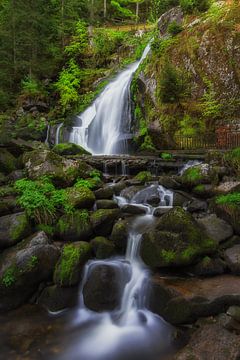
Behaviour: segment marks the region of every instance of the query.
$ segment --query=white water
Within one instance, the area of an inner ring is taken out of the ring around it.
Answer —
[[[88,262],[85,267],[80,294],[79,307],[74,322],[75,327],[83,326],[87,327],[87,331],[76,341],[71,346],[69,351],[65,354],[64,359],[79,360],[121,360],[125,359],[130,360],[144,360],[161,359],[160,355],[170,347],[172,339],[172,327],[165,322],[162,318],[147,309],[147,303],[149,292],[150,275],[148,270],[142,262],[139,255],[142,233],[152,226],[154,221],[153,213],[151,206],[145,215],[136,217],[132,224],[129,235],[125,259],[120,257],[104,260],[93,260]],[[88,309],[84,304],[83,289],[93,270],[102,265],[111,266],[117,271],[119,282],[124,284],[123,296],[120,300],[120,306],[113,311],[97,313]],[[170,192],[160,187],[159,192],[160,202],[166,201],[165,196],[169,196]],[[142,190],[134,196],[136,198],[142,198]],[[152,187],[148,187],[146,191],[152,191]]]
[[[72,130],[68,141],[82,146],[93,154],[119,154],[128,152],[126,143],[128,138],[130,137],[131,127],[130,89],[131,80],[134,73],[140,64],[146,57],[150,49],[150,45],[148,45],[145,50],[140,61],[134,63],[120,73],[111,83],[107,85],[103,91],[89,107],[81,114],[77,116],[76,123]]]
[[[202,161],[196,160],[189,160],[182,168],[179,172],[179,175],[183,175],[184,172],[188,169],[195,166],[202,164]]]
[[[56,131],[55,140],[55,145],[58,145],[60,141],[60,131],[63,126],[63,123],[60,123],[57,127]]]

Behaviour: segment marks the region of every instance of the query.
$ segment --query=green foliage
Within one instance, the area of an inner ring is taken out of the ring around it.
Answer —
[[[186,76],[183,72],[176,68],[169,62],[165,62],[165,63],[161,72],[159,84],[159,92],[160,98],[163,103],[178,103],[188,95],[188,89]]]
[[[153,143],[150,135],[148,134],[147,133],[144,137],[144,139],[141,145],[140,144],[140,149],[143,150],[150,151],[154,151],[155,149],[155,147]]]
[[[12,266],[10,267],[5,271],[2,279],[2,283],[5,287],[9,287],[13,285],[15,283],[16,279],[16,266]]]
[[[207,89],[204,94],[202,98],[201,106],[202,110],[202,114],[204,118],[215,119],[217,119],[221,114],[222,107],[220,103],[216,99],[216,93],[213,86],[212,82],[206,78],[205,77],[204,81],[207,87]]]
[[[26,76],[25,79],[23,79],[21,83],[22,87],[22,94],[27,97],[41,97],[46,95],[46,90],[45,92],[41,84],[35,78],[28,76]]]
[[[240,147],[239,147],[227,152],[224,156],[224,160],[227,166],[229,166],[236,174],[236,175],[240,176]]]
[[[71,206],[66,202],[67,198],[65,190],[57,190],[54,186],[49,178],[45,177],[36,181],[34,181],[27,179],[23,179],[16,181],[15,188],[19,194],[18,201],[19,205],[24,208],[28,216],[32,219],[38,224],[51,225],[55,220],[57,216],[57,212],[62,208],[65,212],[70,213],[72,210]]]
[[[117,14],[123,16],[121,17],[133,19],[134,17],[134,13],[130,10],[127,8],[122,6],[120,2],[115,0],[111,0],[111,5],[115,10]]]
[[[152,0],[151,3],[151,12],[150,19],[153,21],[157,21],[160,16],[161,15],[171,8],[176,6],[179,5],[179,0]]]
[[[168,153],[161,153],[161,158],[164,160],[171,160],[173,158],[172,154]]]
[[[202,176],[200,168],[196,167],[192,167],[190,168],[189,168],[183,173],[182,177],[184,180],[184,182],[191,183],[195,183],[193,182],[200,181],[202,178]]]
[[[147,182],[152,180],[152,174],[148,171],[141,171],[143,172],[139,172],[135,177],[135,179],[143,183]]]
[[[154,54],[155,54],[159,56],[163,56],[169,48],[177,42],[176,38],[172,38],[160,39],[158,34],[159,33],[155,34],[152,42],[151,43],[151,48]]]
[[[56,89],[59,95],[60,99],[59,98],[60,103],[64,110],[68,109],[70,106],[74,105],[78,102],[79,98],[79,89],[81,81],[81,73],[80,69],[76,63],[73,59],[71,59],[67,67],[61,71],[58,81],[55,84]]]
[[[86,179],[80,178],[78,178],[74,186],[78,188],[85,188],[83,187],[90,189],[94,189],[100,185],[101,183],[101,174],[98,170],[94,169],[96,170],[91,171],[89,175],[90,175],[90,178]]]
[[[203,120],[203,119],[198,118],[194,118],[187,114],[186,113],[180,122],[179,132],[181,135],[188,136],[192,136],[204,133],[205,129],[206,131],[205,123]]]
[[[174,36],[183,31],[183,27],[176,21],[172,21],[169,25],[167,30],[169,34],[172,34],[170,35]]]
[[[121,31],[117,31],[109,29],[97,29],[94,31],[93,42],[94,46],[93,48],[94,54],[99,63],[105,64],[109,57],[116,51],[119,46],[121,46],[125,38],[126,34],[125,32]]]
[[[164,260],[167,264],[172,262],[176,257],[176,253],[172,250],[162,250],[161,253],[161,255]]]
[[[76,24],[75,33],[69,45],[65,47],[64,52],[68,55],[72,57],[78,57],[84,54],[86,51],[88,47],[88,35],[87,26],[85,22],[83,21],[78,21]]]
[[[39,224],[37,225],[37,229],[38,231],[42,231],[44,232],[49,236],[53,236],[54,232],[54,227],[49,225],[43,224]]]
[[[228,205],[236,207],[239,207],[240,205],[240,192],[236,192],[228,194],[224,195],[221,195],[216,198],[216,203],[220,205]]]
[[[210,1],[208,0],[180,0],[180,5],[183,11],[188,14],[192,14],[193,12],[198,11],[202,12],[207,11],[210,5]]]

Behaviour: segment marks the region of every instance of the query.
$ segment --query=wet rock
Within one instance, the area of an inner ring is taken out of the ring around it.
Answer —
[[[198,224],[202,227],[208,236],[215,240],[218,244],[226,240],[232,236],[233,234],[233,230],[232,226],[223,220],[217,217],[216,214],[211,214],[197,220]]]
[[[56,285],[45,287],[38,299],[37,303],[47,309],[48,311],[55,312],[68,308],[71,308],[76,306],[78,302],[78,296],[79,290],[78,286],[65,288],[59,287]]]
[[[55,265],[59,256],[59,251],[57,247],[50,243],[45,233],[39,232],[30,237],[13,247],[4,251],[1,255],[0,260],[0,311],[3,311],[15,308],[22,304],[34,293],[41,282],[50,279],[54,270]]]
[[[124,287],[129,278],[127,276],[128,267],[120,267],[109,264],[100,264],[93,267],[85,284],[83,288],[83,292],[84,302],[87,307],[92,310],[97,312],[113,310],[120,306]]]
[[[239,334],[240,332],[240,323],[235,320],[230,316],[229,316],[226,314],[220,314],[218,319],[220,324],[226,329],[230,331],[234,331],[234,332]]]
[[[159,207],[155,209],[153,213],[154,216],[159,217],[160,217],[171,210],[171,208],[163,207]]]
[[[16,138],[18,139],[11,139],[10,144],[9,142],[11,154],[12,152],[14,156],[18,156],[23,154],[25,152],[30,152],[34,150],[40,151],[49,149],[49,146],[41,141],[27,140],[25,140],[20,138]]]
[[[204,278],[179,278],[175,277],[169,278],[157,274],[153,277],[152,284],[152,291],[150,299],[150,309],[160,315],[167,321],[173,324],[178,324],[191,323],[201,317],[216,315],[226,311],[229,306],[235,305],[240,306],[240,295],[239,291],[240,281],[240,277],[232,275],[219,275],[214,277]]]
[[[127,204],[121,207],[122,211],[122,212],[135,215],[139,215],[144,214],[146,213],[146,209],[140,206],[139,206],[132,204]]]
[[[62,157],[52,151],[46,150],[40,151],[33,151],[29,153],[24,153],[23,160],[29,177],[33,180],[35,180],[42,176],[50,176],[57,185],[66,186],[72,185],[72,184],[76,179],[78,177],[87,178],[91,172],[92,168],[83,161],[79,160],[73,160]]]
[[[56,228],[56,237],[61,240],[70,242],[77,241],[85,241],[90,239],[93,233],[93,229],[90,220],[90,216],[86,210],[77,210],[72,214],[66,214],[61,217],[58,222]]]
[[[97,259],[103,259],[111,257],[114,253],[115,251],[115,247],[113,242],[104,237],[97,237],[90,241],[91,246],[92,244],[93,250]]]
[[[221,218],[227,222],[232,225],[233,228],[235,233],[238,235],[240,235],[240,220],[239,222],[240,216],[240,207],[238,206],[233,206],[230,204],[222,204],[224,205],[219,204],[215,204],[211,207],[213,207],[213,211]]]
[[[129,220],[118,220],[114,225],[112,231],[110,239],[113,241],[117,248],[125,250],[127,243],[129,228],[130,223]]]
[[[106,186],[103,188],[101,188],[95,191],[96,200],[97,199],[112,199],[112,198],[114,194],[112,187]]]
[[[17,213],[22,211],[21,207],[18,205],[17,200],[14,196],[7,196],[5,197],[0,197],[0,216],[8,215],[12,213]]]
[[[56,153],[62,156],[69,155],[91,155],[91,153],[86,150],[82,147],[76,144],[72,143],[62,143],[54,146],[52,150]]]
[[[7,215],[0,217],[0,249],[3,249],[14,245],[23,239],[31,233],[31,228],[25,213],[15,213],[17,214]]]
[[[229,267],[232,272],[240,275],[240,245],[236,245],[231,248],[227,249],[224,253],[224,257]]]
[[[232,317],[235,320],[240,323],[240,307],[238,306],[232,306],[230,307],[229,307],[226,313],[227,315]]]
[[[207,256],[206,256],[194,266],[192,267],[190,271],[199,276],[209,276],[220,275],[224,273],[226,268],[226,265],[224,261],[219,258],[211,258]]]
[[[179,180],[183,186],[187,188],[196,186],[202,184],[206,184],[211,183],[210,169],[210,165],[208,164],[201,164],[189,168],[185,170],[181,176],[180,175]]]
[[[89,260],[92,254],[92,246],[86,242],[81,241],[72,244],[68,244],[64,246],[62,250],[61,255],[55,268],[54,275],[54,283],[59,286],[64,287],[69,287],[77,285],[80,281],[83,268],[84,264]]]
[[[100,209],[96,211],[91,215],[91,223],[94,231],[96,235],[107,236],[111,233],[115,220],[120,216],[121,212],[119,209]]]
[[[191,213],[198,212],[206,211],[208,207],[208,205],[206,201],[198,200],[199,199],[194,199],[188,203],[186,207],[186,210]]]
[[[173,206],[180,206],[182,207],[187,204],[188,201],[192,200],[192,197],[188,194],[182,191],[175,191],[173,195]]]
[[[176,190],[180,188],[181,187],[181,183],[180,185],[176,180],[169,176],[163,175],[165,176],[161,176],[158,178],[158,182],[160,186],[161,185],[167,189],[171,189]]]
[[[115,195],[120,195],[121,191],[126,188],[127,185],[126,184],[124,181],[119,181],[119,182],[112,185],[111,187]]]
[[[211,253],[216,250],[216,242],[205,234],[191,215],[180,207],[177,207],[172,209],[161,217],[158,221],[154,230],[148,232],[143,235],[141,246],[141,256],[143,260],[148,266],[155,267],[177,266],[188,265],[192,263],[198,256]]]
[[[68,203],[72,206],[76,208],[81,208],[90,209],[93,207],[95,200],[95,196],[93,192],[89,189],[86,187],[72,187],[67,189],[66,190],[66,194],[68,199]]]
[[[240,336],[237,335],[229,331],[222,326],[218,320],[217,323],[214,319],[207,322],[201,326],[192,334],[189,344],[181,350],[174,356],[173,360],[192,360],[190,359],[199,360],[207,359],[226,360],[236,360],[239,358],[240,354],[239,344],[240,340]]]
[[[13,182],[14,182],[21,179],[25,177],[25,173],[24,170],[16,170],[12,172],[8,175],[7,179],[8,177],[8,181]]]
[[[121,196],[127,199],[127,200],[131,200],[137,192],[138,192],[144,188],[141,186],[131,186],[126,188],[121,192]]]
[[[213,185],[209,184],[201,184],[196,186],[195,186],[192,191],[194,194],[200,197],[205,199],[210,198],[215,195],[215,193]]]
[[[7,149],[3,148],[1,148],[0,155],[0,172],[5,173],[3,174],[8,174],[17,169],[17,160]]]
[[[111,200],[104,199],[102,200],[98,200],[96,201],[96,205],[97,209],[111,209],[118,208],[118,204],[115,201]]]

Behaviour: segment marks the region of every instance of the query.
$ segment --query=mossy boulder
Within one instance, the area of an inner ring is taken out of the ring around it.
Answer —
[[[7,215],[0,217],[0,249],[3,249],[14,245],[29,235],[30,235],[31,231],[31,227],[29,223],[28,219],[25,213],[21,212],[22,213],[10,214],[12,215]]]
[[[73,187],[66,189],[67,198],[68,203],[72,206],[78,208],[83,208],[90,209],[93,207],[95,200],[95,196],[93,192],[89,189],[86,187],[81,186],[83,187]]]
[[[58,221],[56,227],[56,231],[55,235],[58,239],[71,242],[74,241],[85,241],[90,239],[93,233],[92,227],[89,214],[87,210],[77,210],[72,213],[63,215]]]
[[[202,165],[197,165],[189,168],[185,170],[179,179],[179,180],[183,186],[187,187],[192,187],[205,183],[210,183],[209,170],[209,165],[207,164],[200,164]]]
[[[0,216],[8,215],[12,213],[16,213],[21,211],[21,209],[19,205],[17,204],[17,200],[15,197],[11,196],[7,196],[5,197],[0,197]]]
[[[138,173],[134,178],[134,180],[140,181],[143,184],[147,182],[152,180],[153,176],[152,176],[151,172],[147,171],[142,171]]]
[[[82,147],[76,144],[72,143],[62,143],[54,146],[52,150],[56,153],[63,156],[66,155],[91,155],[91,153],[86,150]]]
[[[206,235],[191,215],[180,207],[176,207],[171,210],[160,218],[154,230],[144,234],[141,246],[141,255],[143,260],[148,266],[155,267],[181,266],[190,264],[194,262],[198,256],[213,253],[216,249],[216,242]]]
[[[115,246],[119,249],[125,250],[126,246],[127,246],[127,242],[129,230],[129,220],[118,220],[114,225],[112,231],[110,239],[114,242]]]
[[[85,263],[91,258],[92,254],[92,246],[86,242],[81,241],[73,244],[68,244],[63,247],[62,251],[61,256],[56,266],[54,273],[54,282],[59,286],[64,287],[68,287],[76,285],[80,282],[82,270]]]
[[[114,253],[115,251],[115,247],[113,242],[104,237],[100,236],[95,238],[90,242],[93,248],[93,250],[97,259],[102,259],[111,257]]]
[[[5,173],[3,174],[8,174],[13,171],[17,168],[17,160],[7,149],[3,148],[0,152],[0,172]]]
[[[55,285],[50,285],[52,286],[47,286],[42,292],[40,296],[37,301],[37,303],[49,311],[55,312],[60,311],[64,309],[71,308],[77,305],[78,301],[78,298],[79,290],[78,286],[72,287],[65,287],[65,288]]]
[[[55,265],[60,254],[59,250],[55,245],[51,244],[44,232],[39,232],[22,241],[18,244],[4,251],[3,252],[0,257],[0,311],[6,311],[18,307],[28,300],[37,289],[41,282],[51,280]]]
[[[84,161],[67,159],[57,154],[52,151],[46,150],[39,152],[38,150],[23,154],[23,161],[25,165],[28,175],[30,179],[35,180],[42,176],[47,176],[51,177],[54,183],[58,185],[65,186],[71,186],[78,177],[87,178],[90,174],[93,168],[86,164]]]
[[[113,190],[110,186],[106,186],[104,187],[99,189],[95,191],[96,200],[97,199],[112,199],[112,198],[114,194]]]
[[[107,236],[111,233],[115,220],[120,216],[121,212],[119,209],[100,209],[96,211],[91,215],[91,221],[94,231],[95,235]]]
[[[113,200],[103,199],[102,200],[98,200],[96,201],[96,205],[97,209],[111,209],[118,208],[118,204]]]

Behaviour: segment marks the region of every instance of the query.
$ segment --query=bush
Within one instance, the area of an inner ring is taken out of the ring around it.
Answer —
[[[236,174],[236,175],[240,176],[240,147],[239,147],[227,152],[224,156],[224,160],[227,166],[229,166]]]
[[[172,35],[173,36],[177,35],[179,33],[183,30],[183,27],[180,25],[182,24],[180,24],[175,21],[174,21],[170,23],[168,27],[168,33]]]
[[[171,160],[173,156],[171,155],[173,154],[167,153],[162,153],[161,156],[162,159],[165,160]]]
[[[183,11],[188,14],[192,14],[195,10],[202,12],[206,11],[209,9],[210,5],[209,0],[180,0],[180,5]]]
[[[221,195],[216,198],[216,203],[220,205],[227,205],[239,207],[240,205],[240,192],[236,192],[234,193],[227,194],[225,195]]]

